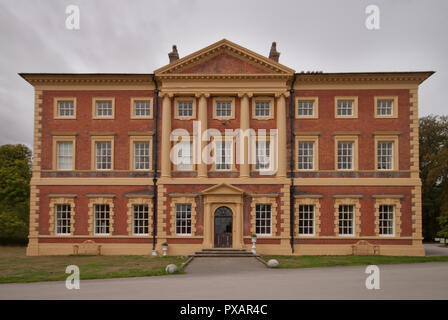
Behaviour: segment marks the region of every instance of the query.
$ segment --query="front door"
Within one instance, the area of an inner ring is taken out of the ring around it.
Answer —
[[[215,248],[232,248],[232,211],[227,207],[220,207],[215,211],[214,218],[214,244]]]

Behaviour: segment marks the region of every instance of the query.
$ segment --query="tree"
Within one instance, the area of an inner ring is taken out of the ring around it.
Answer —
[[[441,230],[437,233],[438,236],[445,239],[445,244],[447,244],[448,234],[448,214],[445,213],[438,218]]]
[[[420,119],[420,140],[419,144],[420,148],[420,171],[422,183],[423,236],[427,240],[432,240],[440,229],[438,217],[444,212],[448,212],[448,116],[438,116],[430,115]]]
[[[6,243],[17,242],[26,242],[28,230],[29,208],[29,196],[31,173],[31,150],[24,145],[6,145],[0,146],[0,242]]]

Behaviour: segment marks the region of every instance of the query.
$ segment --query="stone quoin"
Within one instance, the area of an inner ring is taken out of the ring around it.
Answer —
[[[86,246],[103,255],[163,254],[162,244],[168,255],[185,255],[207,248],[230,248],[251,250],[254,235],[258,254],[300,255],[353,254],[424,255],[422,240],[421,187],[419,175],[418,118],[418,86],[434,72],[369,72],[349,73],[297,72],[279,63],[281,47],[274,43],[268,58],[224,39],[182,58],[175,45],[169,55],[169,64],[149,74],[76,74],[26,73],[19,74],[34,87],[34,151],[32,172],[28,255],[52,255],[73,254],[75,249]],[[200,130],[194,130],[194,122],[200,123]],[[202,161],[206,153],[212,162]],[[249,134],[237,135],[238,129]],[[226,129],[231,129],[233,133],[224,135]]]

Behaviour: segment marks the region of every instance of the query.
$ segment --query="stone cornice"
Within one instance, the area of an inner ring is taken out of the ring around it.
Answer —
[[[112,84],[117,85],[128,85],[132,84],[145,85],[153,85],[152,74],[68,74],[30,73],[21,73],[19,75],[32,85],[46,85],[50,84],[59,85],[72,85],[81,84],[104,85]],[[429,71],[427,72],[393,72],[389,73],[385,72],[371,73],[300,73],[296,75],[296,85],[312,83],[363,83],[404,82],[420,84],[435,72]],[[249,80],[253,79],[276,80],[284,80],[288,81],[292,78],[292,74],[266,73],[254,74],[160,74],[156,77],[161,80]]]
[[[163,74],[157,75],[157,78],[164,80],[182,79],[185,80],[248,80],[252,79],[285,80],[289,80],[293,75],[284,74],[256,73],[254,74]]]
[[[333,83],[356,82],[356,83],[363,82],[412,82],[420,84],[434,73],[433,71],[426,71],[424,72],[370,72],[348,73],[300,73],[296,74],[296,85],[303,83]]]
[[[48,73],[20,73],[19,75],[32,85],[34,86],[39,85],[46,85],[50,84],[63,85],[90,84],[100,85],[115,84],[122,84],[124,85],[135,84],[146,85],[144,84],[153,85],[152,74],[78,74],[62,73],[58,74]]]

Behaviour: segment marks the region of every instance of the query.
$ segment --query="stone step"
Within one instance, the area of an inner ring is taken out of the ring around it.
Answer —
[[[198,252],[193,253],[196,255],[208,255],[212,254],[229,255],[241,256],[248,255],[252,255],[252,253],[250,252],[240,252],[242,253],[231,252]]]
[[[205,248],[201,250],[203,251],[198,251],[194,253],[189,255],[189,257],[255,257],[259,255],[255,255],[251,252],[244,249],[226,248]]]
[[[237,254],[226,254],[216,253],[210,254],[212,253],[204,254],[195,254],[197,253],[189,255],[189,257],[193,257],[198,258],[203,257],[207,258],[208,257],[226,257],[224,258],[231,257],[249,257],[247,258],[254,257],[259,257],[259,255],[255,255],[251,253],[243,254],[245,255]]]
[[[207,253],[212,252],[225,252],[238,253],[242,253],[249,252],[251,251],[241,250],[214,250],[210,249],[208,250],[202,250],[197,252],[201,252]]]
[[[204,251],[233,251],[231,252],[236,251],[246,251],[246,249],[238,248],[205,248],[201,250]]]

